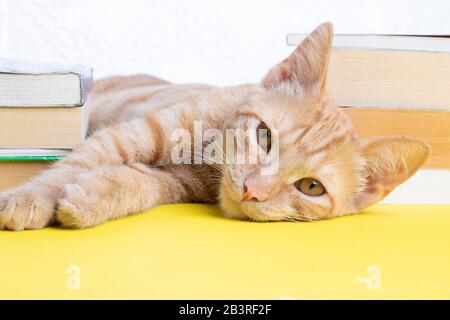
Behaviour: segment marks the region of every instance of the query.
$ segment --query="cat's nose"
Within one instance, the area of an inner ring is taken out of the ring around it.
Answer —
[[[271,180],[266,177],[262,178],[263,177],[252,177],[248,178],[244,181],[243,190],[243,200],[249,200],[264,201],[268,199],[273,190],[273,184]]]

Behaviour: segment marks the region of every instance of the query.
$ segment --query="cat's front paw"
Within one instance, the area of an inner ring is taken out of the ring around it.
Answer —
[[[90,217],[91,213],[89,201],[88,197],[85,191],[77,184],[69,184],[64,186],[64,193],[60,200],[59,198],[56,215],[56,220],[63,226],[67,228],[85,228],[90,226]]]
[[[56,213],[56,219],[63,227],[80,229],[90,227],[104,222],[107,220],[106,213],[102,211],[109,198],[107,194],[101,194],[103,184],[101,179],[91,174],[85,174],[79,176],[76,183],[64,185],[64,192],[62,196],[58,201]]]
[[[54,215],[55,205],[55,199],[51,194],[35,190],[35,188],[27,186],[28,187],[20,187],[4,193],[0,193],[0,229],[14,230],[35,229],[40,229],[52,223]]]

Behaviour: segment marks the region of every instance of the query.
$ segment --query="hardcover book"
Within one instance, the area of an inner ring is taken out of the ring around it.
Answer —
[[[450,110],[450,37],[427,37],[380,35],[335,35],[328,73],[328,87],[336,102],[339,106],[350,107],[372,107],[418,109]],[[292,34],[287,37],[288,45],[298,45],[305,35]]]
[[[86,105],[82,107],[69,108],[61,107],[42,107],[38,108],[32,107],[20,108],[16,107],[10,108],[0,108],[0,148],[52,148],[73,149],[85,140],[88,127],[88,109]]]
[[[86,99],[88,91],[92,84],[92,68],[80,65],[51,65],[12,61],[13,60],[0,59],[0,107],[73,107],[82,106]]]

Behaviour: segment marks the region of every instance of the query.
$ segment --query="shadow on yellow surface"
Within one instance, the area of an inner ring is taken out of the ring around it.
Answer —
[[[197,204],[163,206],[142,214],[114,221],[87,230],[68,230],[53,228],[34,231],[14,232],[0,231],[0,299],[39,298],[76,299],[80,298],[191,299],[272,299],[351,298],[355,299],[404,298],[450,298],[450,205],[378,205],[367,210],[362,214],[318,222],[257,223],[229,220],[222,217],[217,207]]]

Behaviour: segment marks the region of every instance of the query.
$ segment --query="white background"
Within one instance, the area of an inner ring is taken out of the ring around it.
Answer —
[[[96,78],[114,74],[151,73],[175,82],[201,82],[219,85],[224,85],[259,81],[269,67],[284,58],[293,48],[286,46],[286,33],[307,33],[323,21],[333,21],[336,33],[444,34],[450,34],[450,1],[428,0],[329,1],[323,0],[279,0],[275,1],[253,0],[202,0],[160,0],[156,1],[128,0],[0,0],[0,56],[4,58],[67,63],[82,63],[94,67]],[[400,202],[429,203],[450,202],[450,171],[422,171],[388,198],[386,202]]]
[[[333,0],[208,0],[0,0],[0,56],[18,59],[65,62],[80,62],[93,66],[97,77],[115,74],[124,74],[140,72],[152,73],[176,82],[204,82],[219,85],[258,81],[272,64],[284,58],[293,47],[286,47],[286,33],[308,33],[321,22],[333,21],[336,33],[450,34],[450,1],[416,0],[380,0],[376,1],[350,0],[343,1]]]

